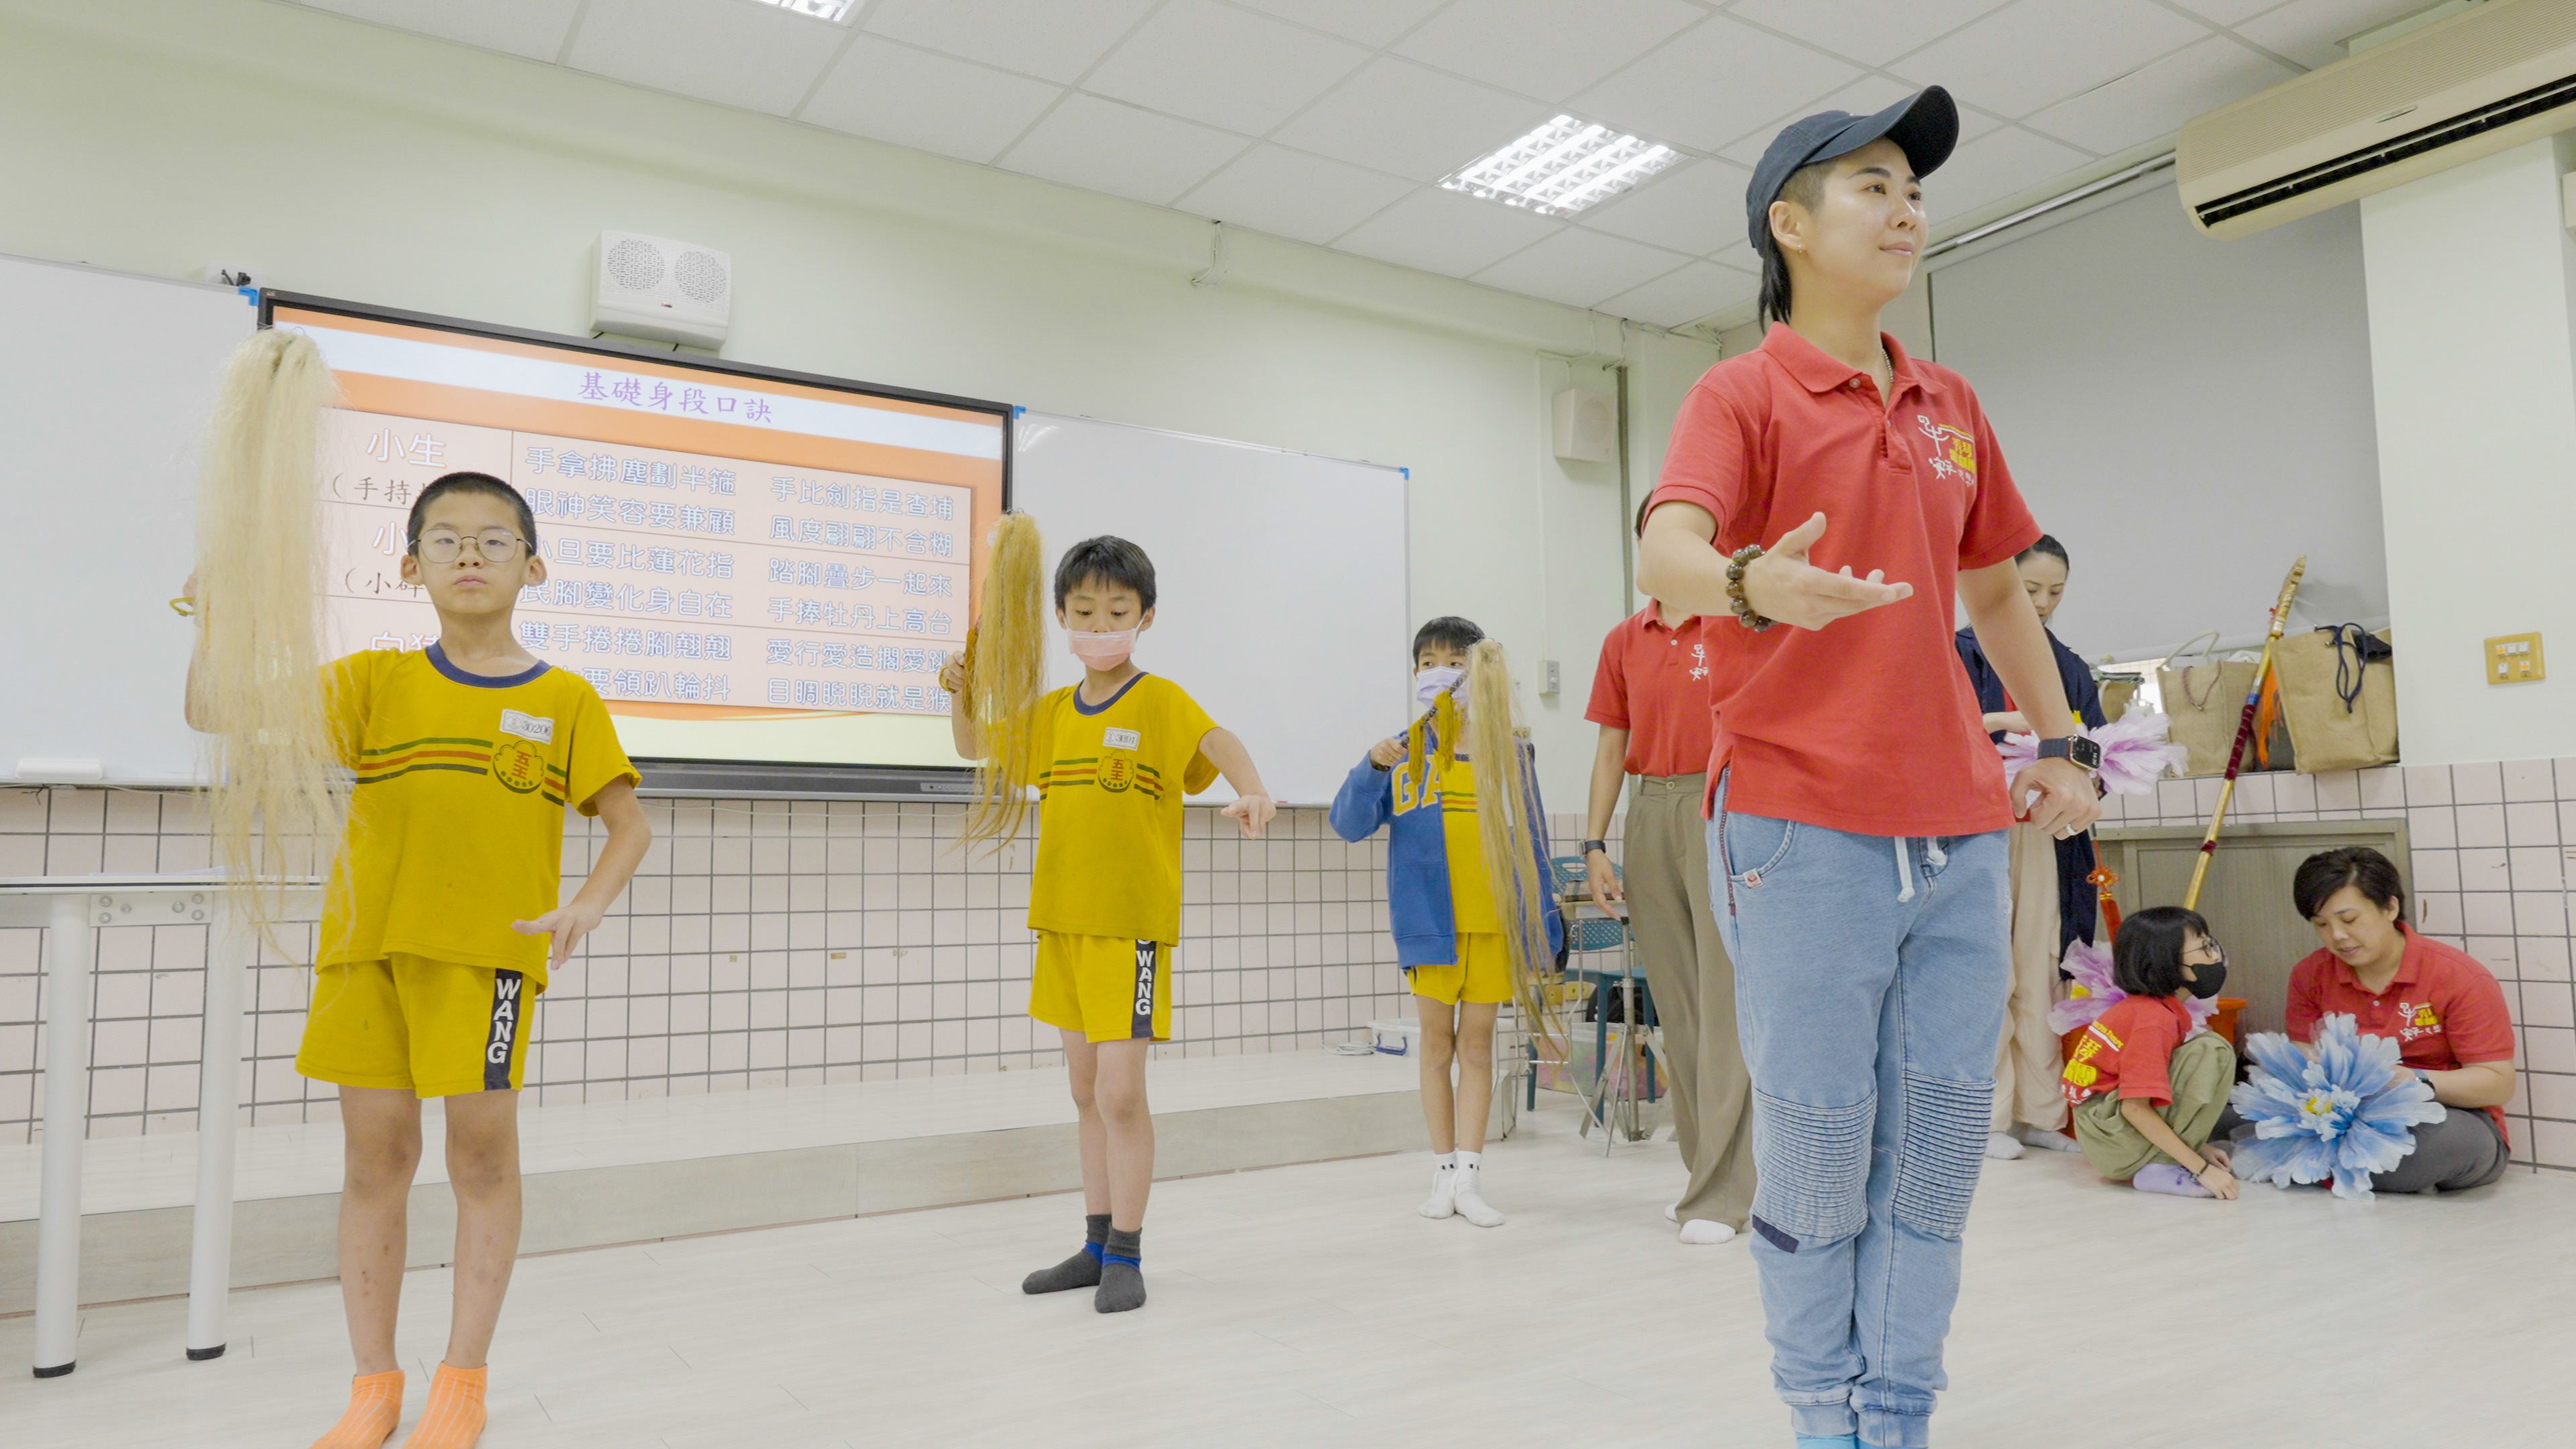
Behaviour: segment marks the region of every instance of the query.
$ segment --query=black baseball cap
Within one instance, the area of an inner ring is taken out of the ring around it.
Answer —
[[[1893,140],[1906,154],[1918,176],[1929,175],[1949,158],[1958,138],[1959,120],[1956,103],[1944,87],[1932,85],[1873,115],[1858,117],[1843,111],[1827,111],[1806,117],[1784,128],[1765,149],[1747,191],[1748,238],[1757,255],[1766,255],[1771,245],[1768,211],[1791,175],[1805,166],[1843,156],[1883,138]]]

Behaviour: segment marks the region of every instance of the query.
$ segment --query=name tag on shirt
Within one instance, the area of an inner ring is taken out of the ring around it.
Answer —
[[[514,709],[505,709],[501,716],[499,727],[502,733],[546,743],[551,743],[555,725],[554,719],[535,717]]]
[[[1140,748],[1141,738],[1139,731],[1131,729],[1111,727],[1104,731],[1104,748],[1134,750]]]

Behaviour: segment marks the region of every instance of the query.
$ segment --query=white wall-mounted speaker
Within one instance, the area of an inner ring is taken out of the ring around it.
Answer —
[[[1560,460],[1590,463],[1608,462],[1617,454],[1617,398],[1611,393],[1571,387],[1554,395],[1552,414],[1553,453]]]
[[[602,231],[597,242],[593,327],[599,331],[710,348],[720,347],[728,334],[732,288],[731,261],[727,253],[685,242],[617,231]]]

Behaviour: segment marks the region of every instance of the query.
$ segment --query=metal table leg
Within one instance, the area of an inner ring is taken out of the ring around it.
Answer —
[[[46,1030],[47,1042],[33,1368],[38,1379],[72,1373],[77,1359],[82,1159],[84,1145],[96,938],[91,917],[92,897],[67,893],[53,899],[45,944]]]
[[[204,1001],[198,1120],[197,1189],[192,1220],[193,1235],[186,1355],[191,1360],[210,1360],[225,1353],[234,1192],[244,972],[255,943],[234,909],[220,909],[211,923]]]

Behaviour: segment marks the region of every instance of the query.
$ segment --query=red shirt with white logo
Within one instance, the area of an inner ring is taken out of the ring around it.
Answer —
[[[2331,1013],[2352,1015],[2361,1034],[2397,1039],[2404,1068],[2449,1072],[2465,1065],[2513,1062],[2517,1048],[2505,998],[2493,974],[2466,952],[2426,938],[2401,923],[2407,944],[2398,972],[2379,994],[2364,990],[2345,961],[2322,949],[2301,960],[2292,970],[2285,1009],[2285,1033],[2296,1043],[2312,1042],[2320,1018]],[[2483,1108],[2503,1135],[2507,1129],[2501,1107]]]
[[[1718,363],[1697,383],[1680,409],[1653,506],[1680,500],[1706,508],[1718,522],[1713,546],[1726,555],[1749,543],[1768,545],[1818,511],[1829,521],[1809,561],[1912,584],[1913,597],[1809,631],[1785,626],[1758,633],[1715,617],[1706,632],[1715,669],[1713,777],[1730,770],[1729,809],[1877,836],[1942,836],[1998,831],[2012,823],[2003,771],[1953,644],[1956,574],[2009,561],[2041,535],[2013,482],[1973,391],[1954,371],[1909,356],[1891,336],[1882,339],[1894,369],[1894,406],[1884,408],[1870,376],[1834,359],[1788,327],[1775,324],[1759,350]]]
[[[1712,621],[1705,616],[1690,616],[1678,628],[1665,625],[1655,604],[1650,605],[1612,628],[1603,641],[1585,718],[1600,725],[1629,730],[1624,769],[1631,775],[1665,777],[1705,771],[1713,749],[1714,722],[1709,703],[1711,671],[1706,632],[1714,621],[1736,628],[1732,620]]]
[[[2094,1096],[2114,1093],[2119,1099],[2143,1099],[2153,1108],[2171,1104],[2170,1060],[2176,1048],[2195,1029],[2187,1007],[2171,997],[2128,996],[2108,1007],[2079,1037],[2062,1071],[2061,1086],[2070,1103],[2080,1104]]]

